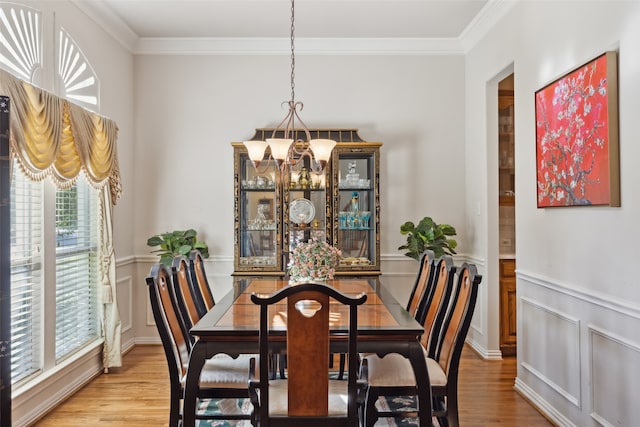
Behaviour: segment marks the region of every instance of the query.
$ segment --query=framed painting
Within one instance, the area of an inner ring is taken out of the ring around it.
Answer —
[[[618,124],[617,54],[610,50],[548,84],[535,93],[537,197],[537,207],[576,206],[620,206]]]

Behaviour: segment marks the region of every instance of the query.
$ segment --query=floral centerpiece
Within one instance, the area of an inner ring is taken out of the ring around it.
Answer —
[[[287,266],[291,282],[296,282],[308,280],[316,280],[320,281],[333,279],[336,265],[338,264],[342,254],[338,248],[332,246],[323,240],[312,238],[308,242],[304,242],[297,245],[292,252],[289,262]]]

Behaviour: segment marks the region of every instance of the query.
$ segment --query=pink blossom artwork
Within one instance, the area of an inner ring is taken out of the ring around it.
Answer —
[[[537,203],[539,207],[599,205],[620,206],[619,183],[617,91],[617,52],[607,52],[549,84],[535,93],[536,137]]]

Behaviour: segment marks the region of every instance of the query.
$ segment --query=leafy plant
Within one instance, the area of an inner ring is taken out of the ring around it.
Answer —
[[[159,248],[150,252],[154,253],[158,253],[160,257],[160,262],[167,266],[171,266],[172,262],[174,256],[181,255],[188,256],[191,251],[196,249],[199,250],[203,258],[209,258],[208,246],[206,243],[197,239],[197,232],[192,229],[184,231],[178,230],[152,236],[147,241],[147,245],[151,247],[161,246]]]
[[[406,244],[399,247],[398,250],[407,250],[406,256],[419,260],[425,250],[432,250],[437,258],[445,254],[452,255],[456,253],[454,249],[457,247],[457,241],[446,236],[456,236],[456,231],[454,227],[448,224],[436,224],[431,217],[424,217],[417,225],[409,221],[400,226],[400,233],[407,236],[407,240]]]

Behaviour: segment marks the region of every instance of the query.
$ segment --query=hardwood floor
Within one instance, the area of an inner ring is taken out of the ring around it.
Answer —
[[[167,367],[162,347],[158,346],[137,346],[123,357],[123,366],[98,377],[34,425],[40,427],[55,426],[76,427],[92,425],[107,426],[168,426],[169,393]],[[459,387],[460,419],[462,427],[489,426],[501,425],[508,426],[547,426],[552,425],[524,399],[513,390],[516,369],[515,358],[507,358],[501,361],[484,361],[471,348],[465,347],[461,361]]]

